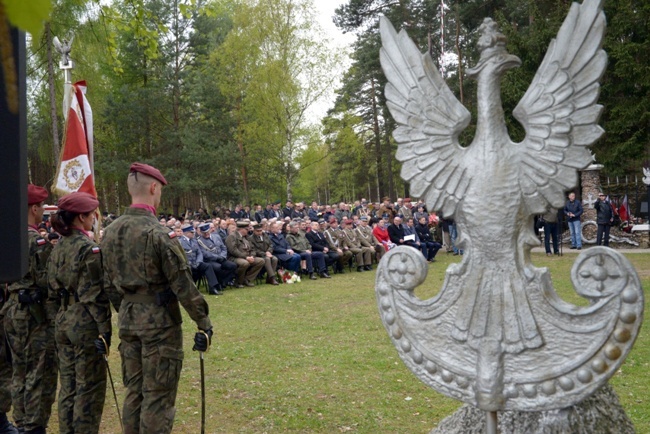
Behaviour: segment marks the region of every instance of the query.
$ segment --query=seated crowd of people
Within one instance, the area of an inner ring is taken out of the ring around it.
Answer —
[[[406,245],[417,249],[432,263],[442,244],[436,239],[438,220],[435,214],[429,214],[423,203],[412,204],[409,198],[392,203],[387,196],[381,204],[369,204],[363,199],[350,206],[342,202],[336,207],[314,203],[306,210],[302,202],[295,205],[289,200],[281,210],[279,202],[268,204],[265,210],[257,204],[252,220],[247,207],[237,205],[232,212],[216,207],[211,216],[203,210],[179,218],[167,215],[160,216],[160,223],[169,229],[171,237],[177,238],[184,250],[195,281],[205,281],[209,294],[221,295],[227,287],[255,286],[255,281],[265,280],[267,284],[277,285],[282,282],[280,275],[288,272],[314,279],[331,277],[330,273],[339,274],[356,266],[356,272],[370,271],[386,252],[397,245]],[[56,242],[56,234],[48,234],[51,241]],[[103,222],[110,225],[111,217]]]

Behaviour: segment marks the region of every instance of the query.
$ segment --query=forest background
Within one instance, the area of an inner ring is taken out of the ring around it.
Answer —
[[[473,114],[476,108],[476,83],[464,78],[464,70],[477,61],[476,30],[485,16],[495,18],[508,39],[508,50],[522,59],[522,66],[506,75],[503,81],[503,103],[512,140],[523,140],[523,130],[510,114],[528,87],[550,43],[566,15],[571,2],[564,0],[446,0],[444,8],[439,0],[349,0],[336,10],[334,21],[342,31],[355,33],[356,41],[349,52],[331,49],[318,25],[311,0],[54,0],[43,32],[31,38],[28,71],[28,150],[30,182],[49,187],[53,180],[63,137],[62,76],[52,44],[53,36],[65,37],[70,29],[74,34],[72,53],[75,80],[86,79],[94,120],[95,166],[97,190],[106,210],[119,213],[128,203],[125,179],[131,161],[149,162],[162,170],[169,182],[160,210],[180,214],[187,208],[233,207],[235,203],[253,204],[288,199],[332,203],[365,197],[376,202],[383,196],[408,196],[408,186],[399,178],[400,164],[395,159],[396,145],[391,136],[395,124],[387,109],[383,91],[386,80],[379,65],[378,17],[385,14],[398,29],[404,28],[422,51],[429,51],[455,94]],[[598,162],[605,165],[604,175],[615,176],[641,173],[641,167],[650,165],[650,68],[650,3],[644,0],[604,0],[608,26],[604,47],[610,57],[599,100],[605,109],[600,123],[607,133],[592,149]],[[331,91],[335,91],[335,103],[319,123],[307,115]],[[461,136],[462,145],[471,143],[474,123]],[[333,72],[344,63],[350,65],[340,80]]]

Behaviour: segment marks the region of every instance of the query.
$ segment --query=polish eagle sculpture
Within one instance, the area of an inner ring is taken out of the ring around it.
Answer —
[[[643,293],[635,270],[621,254],[601,246],[583,251],[574,264],[570,277],[577,293],[590,301],[589,306],[574,306],[557,297],[548,270],[532,266],[529,250],[540,243],[533,231],[533,216],[564,207],[566,192],[578,184],[578,172],[594,162],[589,147],[605,132],[597,123],[603,107],[596,103],[608,58],[601,47],[606,24],[601,0],[586,0],[581,4],[574,3],[525,95],[514,110],[514,116],[523,126],[527,135],[521,143],[514,143],[508,135],[501,100],[501,77],[522,62],[506,50],[504,36],[488,17],[479,28],[480,61],[466,73],[478,83],[476,134],[470,146],[461,147],[457,138],[470,122],[470,113],[452,94],[428,53],[422,54],[403,29],[399,34],[385,17],[380,18],[381,64],[388,81],[385,90],[387,105],[398,126],[392,135],[399,146],[395,157],[403,163],[401,177],[410,183],[411,194],[425,199],[428,207],[454,219],[459,233],[458,245],[465,251],[461,262],[448,267],[441,293],[429,300],[420,300],[413,291],[426,278],[427,263],[417,250],[406,246],[393,249],[382,259],[377,275],[376,290],[380,316],[403,361],[422,381],[444,394],[487,410],[545,410],[573,405],[595,391],[615,373],[632,346],[643,318]]]

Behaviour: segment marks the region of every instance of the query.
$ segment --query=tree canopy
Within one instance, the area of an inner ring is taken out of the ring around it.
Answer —
[[[88,97],[93,108],[95,124],[95,167],[98,193],[106,209],[115,211],[127,204],[125,178],[130,162],[140,161],[157,165],[171,182],[164,196],[163,209],[180,214],[186,209],[290,199],[331,203],[365,197],[375,201],[386,195],[393,197],[408,195],[408,185],[401,180],[392,133],[395,127],[383,94],[386,81],[379,63],[378,17],[384,14],[398,28],[404,28],[422,51],[429,51],[453,92],[472,113],[476,108],[475,83],[465,79],[464,70],[476,62],[475,31],[484,17],[495,18],[508,39],[508,50],[522,59],[522,66],[503,77],[503,104],[508,117],[524,93],[571,5],[567,0],[462,0],[347,0],[337,10],[333,21],[342,31],[355,33],[356,40],[349,54],[351,61],[335,92],[336,98],[324,119],[316,125],[307,115],[338,82],[333,72],[347,54],[332,49],[317,23],[312,0],[115,0],[111,2],[60,0],[54,3],[42,35],[30,39],[28,133],[30,180],[43,185],[51,184],[64,125],[61,111],[62,85],[51,43],[53,36],[66,36],[68,29],[74,29],[74,78],[88,81]],[[591,149],[610,176],[637,173],[650,158],[649,116],[650,110],[649,35],[650,5],[640,0],[605,0],[608,31],[604,47],[610,58],[599,101],[606,108],[600,122],[607,134]],[[512,117],[506,118],[512,139],[522,140],[523,129]],[[34,23],[9,7],[17,2],[6,2],[11,17],[34,29]],[[460,138],[465,145],[472,139],[472,125]],[[40,12],[51,4],[45,1]]]

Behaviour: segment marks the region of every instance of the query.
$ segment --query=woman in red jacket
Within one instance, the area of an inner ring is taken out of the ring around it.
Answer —
[[[395,244],[391,242],[388,233],[387,229],[385,225],[385,219],[380,219],[375,226],[372,231],[373,235],[377,240],[379,242],[383,245],[386,251],[395,246]]]

